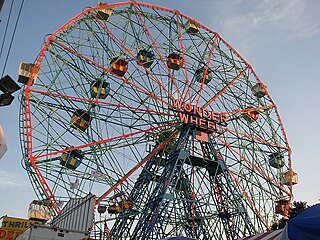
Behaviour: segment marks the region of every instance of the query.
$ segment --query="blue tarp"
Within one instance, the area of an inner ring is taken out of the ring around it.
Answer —
[[[314,240],[319,240],[320,238],[320,204],[316,204],[316,205],[306,209],[288,222],[287,225],[288,231],[288,235],[290,240],[299,240],[303,239]]]
[[[193,240],[195,239],[191,238],[180,236],[176,236],[178,237],[172,237],[166,239],[168,240]]]

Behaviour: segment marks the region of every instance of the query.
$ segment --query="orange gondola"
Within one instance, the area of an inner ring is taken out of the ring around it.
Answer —
[[[176,70],[178,70],[182,67],[183,63],[183,59],[182,58],[179,54],[171,53],[167,58],[167,62],[168,68]]]

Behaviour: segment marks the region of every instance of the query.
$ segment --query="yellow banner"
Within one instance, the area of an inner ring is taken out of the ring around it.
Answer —
[[[19,218],[4,216],[2,223],[1,229],[4,230],[23,231],[29,227],[34,224],[41,224],[44,222]]]

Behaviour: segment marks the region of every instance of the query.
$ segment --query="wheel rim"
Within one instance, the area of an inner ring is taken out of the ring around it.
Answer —
[[[246,200],[246,209],[257,231],[264,231],[270,224],[274,215],[274,202],[283,199],[291,200],[292,193],[292,182],[286,187],[280,180],[282,173],[291,170],[290,148],[276,106],[268,93],[262,97],[253,96],[252,89],[256,84],[262,84],[250,65],[222,38],[217,33],[194,21],[200,28],[199,32],[191,34],[186,32],[186,24],[190,18],[176,11],[147,4],[131,2],[88,9],[72,19],[49,37],[35,63],[33,74],[38,74],[35,84],[26,86],[21,108],[21,126],[22,148],[28,173],[39,198],[50,200],[58,213],[57,203],[92,192],[98,196],[99,202],[108,202],[110,197],[117,192],[131,193],[139,174],[148,161],[148,153],[158,154],[173,143],[160,139],[165,134],[178,134],[182,125],[181,112],[175,105],[176,101],[226,116],[228,125],[218,124],[221,132],[213,131],[212,135],[215,145],[228,167],[234,185]],[[210,192],[213,188],[205,179],[201,179],[202,171],[196,167],[191,171],[195,180],[194,192]],[[76,169],[61,163],[61,155],[73,153],[79,149],[84,158]],[[76,110],[85,111],[77,115],[83,117],[86,112],[89,116],[88,127],[84,129],[72,126],[71,122]],[[278,169],[269,165],[269,155],[280,151],[285,165]],[[110,91],[105,98],[92,97],[92,87],[95,83],[101,95],[102,82],[109,83]],[[141,51],[146,51],[155,57],[149,67],[140,62],[137,55]],[[168,61],[170,54],[176,54],[182,57],[179,69],[170,68]],[[97,11],[111,7],[114,11],[107,21],[97,18]],[[127,63],[127,69],[123,75],[112,68],[112,60]],[[196,72],[201,69],[202,73],[200,80],[195,77]],[[250,111],[260,116],[256,120],[249,115]],[[205,75],[210,76],[210,80],[206,83]],[[149,185],[150,193],[155,186]],[[143,209],[144,202],[137,208]],[[171,141],[176,142],[177,135]]]

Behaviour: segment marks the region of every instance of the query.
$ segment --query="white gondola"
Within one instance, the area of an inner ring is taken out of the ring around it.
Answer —
[[[33,85],[34,84],[36,79],[38,75],[38,70],[34,76],[32,76],[32,72],[35,65],[31,63],[26,63],[22,62],[20,65],[18,73],[19,75],[18,82],[25,84],[28,84],[30,78],[32,80],[31,85]]]
[[[258,97],[256,98],[261,98],[265,96],[267,93],[267,87],[261,83],[258,83],[254,85],[251,89],[252,92],[254,96]]]
[[[290,185],[290,176],[292,173],[292,185],[294,185],[298,183],[298,177],[297,173],[296,173],[293,171],[288,171],[283,173],[282,172],[281,179],[281,183],[284,185]]]
[[[99,19],[104,21],[108,21],[110,17],[112,14],[112,10],[113,9],[105,7],[107,8],[101,9],[99,10],[96,15]],[[98,3],[98,7],[102,6],[107,5],[106,3],[99,1]]]
[[[194,21],[190,20],[189,19],[185,25],[186,32],[189,34],[194,35],[199,32],[200,28],[200,25]]]
[[[29,220],[46,221],[48,221],[51,217],[51,211],[50,213],[51,204],[46,202],[37,200],[34,200],[30,203],[28,213]]]

